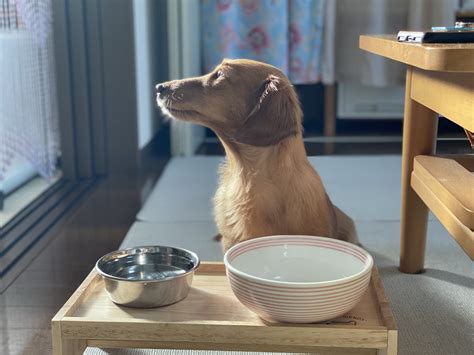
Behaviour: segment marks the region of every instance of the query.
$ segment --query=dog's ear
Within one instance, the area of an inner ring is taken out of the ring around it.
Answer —
[[[290,84],[283,83],[281,79],[274,75],[270,75],[262,84],[256,95],[256,104],[250,112],[237,133],[235,138],[238,142],[255,146],[268,146],[277,144],[283,139],[289,136],[294,135],[298,132],[302,114],[298,99],[293,88]]]

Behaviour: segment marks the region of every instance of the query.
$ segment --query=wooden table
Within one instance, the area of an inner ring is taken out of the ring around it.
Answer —
[[[436,144],[438,115],[443,116],[474,133],[474,44],[415,44],[398,42],[394,36],[361,36],[359,45],[361,49],[407,64],[402,159],[401,234],[400,271],[408,273],[415,273],[423,271],[428,214],[428,206],[470,257],[474,258],[474,178],[472,174],[474,167],[472,156],[453,157],[434,157]]]
[[[162,308],[146,309],[122,307],[113,303],[106,293],[102,278],[93,270],[90,274],[52,320],[53,355],[73,355],[82,354],[87,346],[114,348],[146,348],[202,350],[283,352],[305,352],[323,354],[395,355],[397,351],[397,328],[376,267],[374,266],[369,287],[357,306],[342,317],[327,322],[315,324],[295,324],[271,323],[264,321],[241,304],[234,295],[228,282],[223,264],[203,262],[197,271],[189,295],[182,301]]]

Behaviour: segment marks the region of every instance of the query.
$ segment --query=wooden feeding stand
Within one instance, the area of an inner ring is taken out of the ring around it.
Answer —
[[[166,307],[147,309],[128,308],[114,304],[107,295],[101,277],[93,270],[52,320],[54,355],[81,355],[87,346],[111,348],[142,348],[241,351],[289,352],[315,352],[319,354],[397,354],[397,329],[389,304],[385,297],[383,287],[375,266],[370,284],[360,303],[351,311],[338,319],[318,324],[290,324],[266,322],[242,305],[233,294],[222,263],[202,263],[196,274],[188,297],[182,301]]]

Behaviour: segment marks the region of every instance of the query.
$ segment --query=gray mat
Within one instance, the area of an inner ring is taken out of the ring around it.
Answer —
[[[216,351],[200,351],[172,350],[158,350],[136,349],[110,349],[88,348],[85,354],[88,355],[159,355],[187,355],[191,354],[200,355],[222,355],[224,352]],[[256,355],[260,354],[289,355],[297,355],[297,353],[269,353],[247,352],[227,352],[224,354],[241,355]]]
[[[333,202],[356,220],[398,220],[400,215],[400,178],[401,160],[400,156],[320,156],[308,158],[318,171]],[[175,158],[169,162],[161,178],[156,185],[141,211],[137,215],[138,220],[146,222],[195,222],[212,221],[212,200],[218,180],[217,170],[222,158],[218,157],[199,156],[184,158]]]
[[[399,333],[399,354],[445,354],[460,355],[469,354],[474,349],[473,336],[474,309],[472,300],[474,283],[472,262],[438,221],[430,221],[428,227],[428,236],[425,267],[427,271],[423,274],[411,275],[400,273],[398,269],[399,251],[399,221],[375,222],[377,221],[356,223],[364,244],[374,257],[382,278],[384,286],[397,322]]]

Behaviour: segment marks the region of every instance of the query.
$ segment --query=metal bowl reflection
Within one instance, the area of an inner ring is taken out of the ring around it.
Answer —
[[[146,308],[165,306],[180,301],[186,297],[191,286],[194,273],[200,262],[198,257],[195,253],[179,248],[163,246],[144,246],[115,251],[105,255],[96,262],[96,270],[103,278],[106,290],[113,302],[122,305],[131,307]]]

